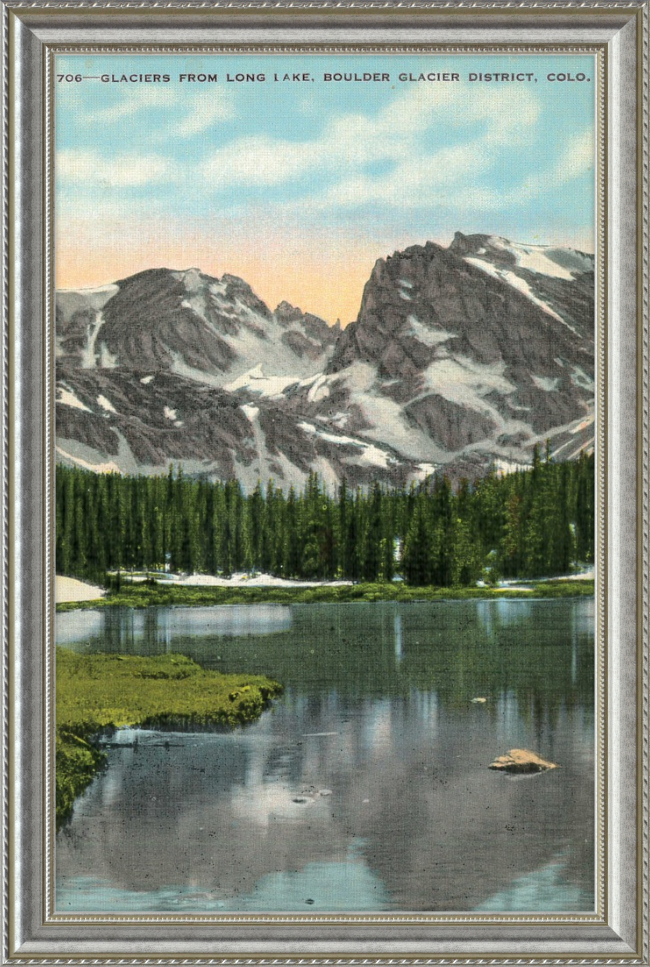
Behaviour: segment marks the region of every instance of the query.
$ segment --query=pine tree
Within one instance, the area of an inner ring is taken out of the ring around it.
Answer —
[[[382,520],[381,512],[382,508],[382,498],[380,484],[376,481],[373,486],[368,508],[368,519],[364,537],[363,558],[363,579],[370,582],[377,582],[381,566]]]
[[[431,503],[433,516],[433,527],[431,536],[432,544],[432,583],[438,586],[451,586],[453,579],[452,567],[453,553],[453,535],[454,523],[451,487],[448,479],[444,476],[435,479]]]
[[[523,576],[525,546],[524,535],[525,522],[523,498],[521,494],[513,490],[508,499],[506,507],[506,516],[503,540],[500,548],[499,559],[500,568],[505,577]]]
[[[381,549],[382,575],[384,580],[389,583],[393,581],[395,570],[395,539],[393,513],[393,506],[388,495],[384,493],[382,501],[382,545]]]
[[[433,571],[431,555],[432,539],[430,524],[424,500],[420,499],[415,502],[414,510],[405,539],[402,561],[402,571],[406,583],[413,586],[425,586],[433,583]]]
[[[285,519],[285,537],[283,543],[283,571],[286,577],[293,578],[299,575],[300,568],[300,545],[298,531],[298,510],[295,489],[291,485],[287,499]]]
[[[337,534],[338,556],[338,565],[340,573],[344,578],[348,577],[349,567],[349,552],[347,536],[348,535],[349,503],[349,495],[346,476],[341,479],[338,491],[338,513]]]
[[[402,547],[401,568],[409,584],[473,584],[488,557],[495,571],[509,577],[531,577],[567,573],[574,558],[586,563],[594,559],[594,457],[583,454],[573,463],[553,463],[548,449],[543,463],[536,448],[532,469],[498,477],[492,472],[473,488],[463,480],[455,494],[444,475],[405,490],[384,491],[376,482],[366,494],[359,486],[352,496],[344,479],[335,496],[329,494],[316,474],[311,473],[299,498],[292,487],[287,496],[270,480],[265,493],[260,484],[246,497],[235,479],[224,484],[193,480],[171,467],[165,477],[128,477],[117,474],[99,475],[73,468],[56,468],[56,571],[102,581],[105,570],[170,565],[171,569],[230,574],[246,565],[291,577],[330,578],[338,574],[349,580],[392,580],[395,566],[395,546]]]

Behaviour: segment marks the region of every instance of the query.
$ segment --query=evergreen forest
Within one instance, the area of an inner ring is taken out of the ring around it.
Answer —
[[[56,573],[107,584],[109,572],[137,570],[222,574],[257,571],[291,579],[389,582],[399,576],[411,586],[471,586],[480,578],[490,583],[502,578],[530,578],[567,574],[575,563],[588,564],[594,560],[594,456],[582,453],[576,461],[555,462],[535,448],[532,466],[503,476],[492,471],[472,484],[462,480],[455,489],[442,473],[400,490],[379,486],[351,489],[345,480],[331,493],[313,472],[300,493],[292,487],[286,492],[272,481],[245,495],[237,481],[213,482],[187,477],[179,466],[160,476],[126,476],[115,473],[101,474],[58,465],[56,472]]]

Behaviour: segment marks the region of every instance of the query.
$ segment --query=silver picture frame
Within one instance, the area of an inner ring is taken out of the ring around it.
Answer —
[[[3,341],[2,345],[3,623],[3,964],[119,963],[222,964],[240,963],[649,964],[648,933],[648,490],[649,406],[648,383],[648,2],[427,2],[290,2],[178,2],[2,0],[3,83]],[[565,48],[594,50],[602,69],[599,115],[601,146],[598,181],[598,508],[597,601],[598,901],[595,915],[486,916],[452,915],[171,917],[59,917],[52,912],[53,646],[53,288],[51,62],[53,50],[172,50],[189,45],[232,50],[270,45],[288,50],[356,47]]]

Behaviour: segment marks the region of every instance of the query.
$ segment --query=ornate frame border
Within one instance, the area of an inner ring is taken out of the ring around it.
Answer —
[[[477,2],[422,0],[408,2],[262,2],[59,0],[29,3],[7,0],[2,4],[4,61],[3,273],[5,318],[3,352],[3,537],[4,695],[5,888],[3,963],[399,963],[648,963],[648,294],[648,6],[639,2]],[[417,37],[417,43],[361,41],[365,49],[440,47],[457,50],[514,47],[532,52],[561,47],[601,49],[612,68],[606,67],[608,108],[601,98],[603,146],[611,166],[600,186],[600,255],[612,284],[601,271],[597,302],[613,323],[598,349],[599,404],[611,386],[611,409],[599,408],[599,564],[608,577],[598,597],[599,638],[627,629],[627,653],[600,654],[602,715],[599,730],[605,788],[616,789],[618,800],[600,804],[618,835],[603,845],[603,871],[610,870],[623,895],[612,898],[612,883],[602,883],[602,917],[554,917],[262,917],[214,918],[163,918],[53,917],[38,877],[39,865],[49,857],[51,826],[34,791],[50,790],[51,689],[50,636],[52,617],[50,523],[52,361],[49,342],[52,313],[50,233],[37,230],[50,213],[49,92],[44,64],[53,50],[179,49],[172,39],[183,28],[217,40],[192,43],[192,47],[336,51],[350,47],[337,31],[376,36],[388,30]],[[435,41],[440,34],[495,31],[589,31],[599,40],[565,43]],[[623,701],[631,683],[620,678],[624,665],[635,680],[638,751],[623,756],[625,768],[636,759],[638,780],[632,804],[623,789],[623,762],[614,761],[631,737]],[[638,378],[635,427],[612,433],[611,417],[630,414],[630,363]],[[610,501],[629,496],[630,467],[639,484],[637,506],[615,509]],[[633,835],[636,872],[622,869],[623,855],[631,857],[629,819],[635,811],[640,822]],[[630,288],[621,254],[629,259],[631,247],[637,282]],[[635,191],[640,205],[634,243],[629,238]],[[41,749],[42,772],[29,767],[29,753]],[[615,674],[617,681],[605,709],[605,677]],[[124,44],[124,32],[146,36],[142,43]],[[612,459],[625,465],[611,488]],[[630,97],[636,101],[636,131],[630,129]],[[636,624],[619,612],[633,600]],[[27,382],[40,371],[43,393]],[[624,151],[637,141],[632,165]],[[302,37],[310,31],[319,38],[306,45]],[[631,536],[638,553],[622,546]],[[157,941],[145,928],[157,924]],[[40,465],[42,487],[33,474]],[[261,40],[242,44],[257,32]],[[32,283],[27,297],[20,284]],[[275,39],[281,30],[290,40]]]

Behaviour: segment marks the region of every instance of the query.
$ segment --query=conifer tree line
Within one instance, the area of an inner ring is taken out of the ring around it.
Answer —
[[[463,480],[455,490],[442,473],[402,489],[389,489],[376,483],[368,489],[350,488],[344,479],[333,494],[313,472],[302,490],[283,490],[272,481],[246,495],[237,481],[211,482],[187,477],[179,466],[162,476],[124,476],[116,473],[100,474],[58,465],[56,473],[56,573],[104,582],[107,572],[150,569],[228,575],[241,571],[257,571],[287,578],[320,580],[391,581],[399,574],[409,585],[472,585],[480,578],[531,578],[569,573],[573,562],[591,563],[594,557],[594,457],[583,453],[573,462],[552,462],[547,451],[544,459],[536,447],[531,467],[501,476],[492,471],[472,485]]]

